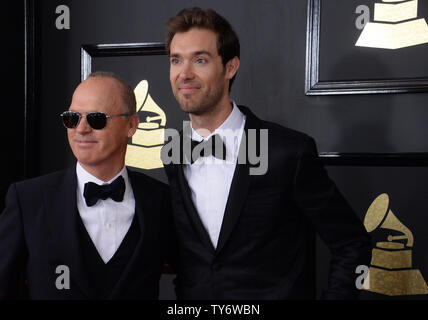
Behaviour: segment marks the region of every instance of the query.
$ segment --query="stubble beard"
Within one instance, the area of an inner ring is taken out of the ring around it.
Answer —
[[[213,110],[218,105],[222,98],[224,91],[224,85],[218,87],[212,92],[204,92],[198,97],[187,97],[179,95],[178,90],[174,93],[175,97],[181,108],[186,113],[199,116]]]

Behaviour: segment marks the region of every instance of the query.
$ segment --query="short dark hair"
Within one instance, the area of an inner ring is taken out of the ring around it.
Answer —
[[[166,38],[166,49],[169,56],[170,52],[170,48],[171,42],[175,34],[181,32],[186,32],[193,28],[198,28],[211,30],[217,34],[217,46],[219,55],[221,56],[223,65],[225,66],[227,62],[236,56],[236,57],[240,58],[240,46],[239,39],[231,25],[227,20],[212,9],[202,9],[197,7],[183,9],[174,17],[170,18],[166,24],[167,29]],[[229,90],[230,92],[231,87],[236,75],[230,80]]]
[[[113,79],[117,81],[119,85],[122,98],[123,101],[126,108],[126,112],[131,114],[136,112],[136,99],[135,94],[132,88],[121,78],[117,75],[112,72],[100,71],[96,71],[91,73],[88,77],[89,78],[95,78],[100,77],[105,78],[109,78]]]

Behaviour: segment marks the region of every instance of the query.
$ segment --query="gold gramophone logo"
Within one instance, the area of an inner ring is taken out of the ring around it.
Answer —
[[[428,287],[420,271],[412,268],[412,249],[414,242],[414,238],[412,233],[393,213],[389,207],[389,198],[387,194],[381,194],[371,204],[366,214],[364,221],[365,228],[370,232],[379,229],[388,229],[400,235],[388,235],[387,241],[381,241],[376,243],[376,247],[372,249],[372,259],[368,275],[364,282],[363,287],[366,290],[386,295],[392,296],[428,294]]]
[[[359,38],[356,43],[356,46],[389,49],[396,49],[423,44],[428,42],[428,26],[425,19],[417,17],[418,7],[418,0],[402,1],[404,0],[382,0],[382,2],[375,3],[374,14],[374,22],[368,22],[365,26]]]
[[[142,80],[136,87],[134,91],[136,96],[136,108],[140,118],[145,116],[145,121],[140,122],[137,130],[127,148],[125,163],[128,166],[149,170],[164,167],[160,157],[161,152],[164,142],[166,120],[166,116],[164,112],[154,101],[148,92],[149,85],[147,80]]]

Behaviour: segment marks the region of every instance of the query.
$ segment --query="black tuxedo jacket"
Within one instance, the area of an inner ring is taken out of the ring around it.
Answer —
[[[0,298],[61,299],[93,299],[94,295],[81,253],[81,241],[78,230],[80,217],[77,210],[76,197],[77,177],[75,167],[11,185],[6,198],[6,208],[0,217]],[[108,299],[157,299],[159,279],[167,252],[170,200],[167,186],[145,175],[128,170],[130,182],[132,186],[136,204],[135,213],[138,218],[141,235],[132,257]],[[59,275],[54,272],[59,265],[66,265],[70,271],[70,289],[58,290],[55,284],[56,279]]]
[[[332,252],[328,289],[323,298],[355,298],[357,294],[355,286],[355,269],[359,264],[369,264],[371,246],[369,237],[364,227],[328,176],[318,156],[314,140],[306,135],[270,122],[259,120],[248,108],[240,106],[240,110],[246,115],[245,132],[249,129],[268,129],[268,171],[263,175],[249,175],[250,164],[237,164],[229,193],[217,247],[213,246],[192,201],[188,184],[183,172],[183,164],[170,164],[165,167],[169,179],[172,196],[173,213],[180,249],[180,260],[176,285],[177,296],[181,299],[259,299],[314,298],[314,279],[313,275],[314,251],[314,230],[318,232]]]

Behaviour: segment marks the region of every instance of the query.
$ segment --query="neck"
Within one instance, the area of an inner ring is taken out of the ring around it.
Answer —
[[[89,173],[99,179],[105,182],[107,182],[114,178],[122,169],[124,166],[124,160],[121,162],[119,162],[115,164],[110,162],[106,165],[95,165],[93,166],[85,164],[79,162],[82,167]]]
[[[228,97],[214,108],[207,112],[203,114],[198,115],[194,114],[189,114],[189,116],[193,129],[199,133],[204,138],[208,136],[219,127],[228,117],[232,113],[233,107]]]

